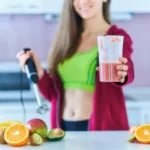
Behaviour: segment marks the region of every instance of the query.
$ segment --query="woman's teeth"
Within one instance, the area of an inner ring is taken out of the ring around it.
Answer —
[[[92,6],[88,7],[83,7],[81,8],[80,6],[80,10],[85,11],[89,10]]]

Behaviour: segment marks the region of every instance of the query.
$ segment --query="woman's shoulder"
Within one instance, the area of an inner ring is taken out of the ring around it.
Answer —
[[[124,36],[124,39],[127,40],[127,41],[132,43],[132,40],[130,34],[129,36],[129,32],[128,34],[127,31],[125,29],[121,28],[118,26],[114,24],[113,26],[112,24],[107,33],[107,35],[113,35]]]

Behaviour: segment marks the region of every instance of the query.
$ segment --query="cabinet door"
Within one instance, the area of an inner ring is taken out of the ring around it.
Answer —
[[[141,116],[142,118],[141,112],[141,108],[136,107],[138,108],[134,107],[129,107],[131,108],[127,108],[127,112],[129,124],[131,126],[137,125],[141,124]]]
[[[145,109],[143,108],[141,112],[141,124],[145,124],[149,123],[150,125],[150,109],[146,108]]]
[[[23,113],[22,108],[20,102],[1,102],[0,105],[0,121],[16,120],[19,121],[23,122]]]
[[[36,100],[35,102],[25,102],[27,101],[24,102],[25,108],[25,112],[24,114],[23,108],[20,102],[10,102],[0,103],[0,122],[3,121],[12,120],[16,120],[22,122],[26,124],[30,119],[37,118],[42,119],[47,125],[49,129],[51,127],[50,120],[50,110],[46,113],[42,115],[41,115],[37,113],[36,112],[37,104]],[[47,103],[47,104],[50,109],[50,103]]]
[[[8,112],[4,111],[0,111],[0,123],[2,121],[15,120],[22,122],[23,122],[23,113],[20,112],[22,111],[6,111]]]
[[[111,5],[111,11],[114,13],[118,13],[116,12],[121,13],[146,13],[150,12],[150,0],[143,0],[145,1],[139,0],[112,0]]]

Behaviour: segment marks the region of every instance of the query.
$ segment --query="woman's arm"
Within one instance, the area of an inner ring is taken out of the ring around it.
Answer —
[[[134,80],[134,67],[133,62],[131,56],[133,52],[132,43],[132,41],[130,37],[124,30],[120,29],[119,28],[119,33],[116,35],[120,35],[124,36],[123,52],[123,57],[127,59],[127,63],[126,64],[124,64],[128,66],[128,70],[126,70],[127,74],[127,77],[126,75],[123,83],[115,82],[111,83],[114,84],[116,86],[124,86],[130,83]]]
[[[40,92],[44,98],[48,100],[49,101],[51,101],[52,98],[56,93],[54,86],[53,80],[51,76],[48,74],[46,70],[42,70],[44,71],[42,76],[39,78],[38,85]]]

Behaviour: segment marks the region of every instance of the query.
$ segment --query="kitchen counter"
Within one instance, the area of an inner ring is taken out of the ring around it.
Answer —
[[[150,145],[138,144],[133,143],[129,143],[126,141],[128,134],[128,132],[116,131],[118,132],[113,131],[109,132],[108,131],[106,132],[67,132],[65,137],[62,141],[52,142],[46,142],[42,144],[44,145],[38,146],[26,146],[17,148],[15,147],[11,147],[7,145],[0,145],[0,149],[3,150],[35,150],[33,149],[40,150],[101,150],[139,150],[148,150],[150,149]]]

